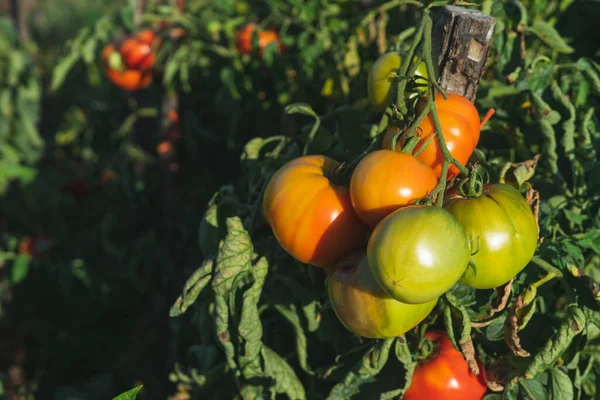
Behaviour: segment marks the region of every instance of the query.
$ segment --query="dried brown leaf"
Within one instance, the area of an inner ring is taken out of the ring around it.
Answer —
[[[475,375],[479,375],[480,370],[477,362],[475,356],[475,351],[472,340],[471,336],[469,336],[465,342],[460,342],[460,346],[464,356],[469,366],[470,371]]]
[[[504,328],[504,338],[505,342],[513,354],[514,354],[520,357],[526,357],[531,356],[529,352],[522,348],[518,334],[520,327],[520,320],[518,311],[525,307],[523,295],[519,295],[517,299],[510,309],[509,314],[505,321]]]

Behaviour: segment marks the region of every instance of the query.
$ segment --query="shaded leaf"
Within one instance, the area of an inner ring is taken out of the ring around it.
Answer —
[[[143,385],[141,385],[137,387],[121,394],[113,398],[113,400],[135,400],[137,396],[137,395],[143,387]]]
[[[527,28],[527,32],[531,32],[540,38],[543,42],[554,50],[560,53],[567,54],[573,53],[574,49],[570,46],[567,43],[554,28],[550,24],[545,21],[539,19],[534,21],[533,25]]]

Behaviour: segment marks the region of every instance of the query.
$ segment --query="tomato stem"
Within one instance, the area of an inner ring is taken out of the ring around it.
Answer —
[[[492,109],[489,109],[482,120],[480,124],[480,129],[484,129],[483,128],[490,119],[495,113],[495,109],[494,108],[490,108]]]
[[[554,274],[558,277],[562,277],[563,273],[557,268],[551,264],[539,257],[534,255],[531,260],[531,262],[532,262],[541,268],[549,273],[553,273]]]

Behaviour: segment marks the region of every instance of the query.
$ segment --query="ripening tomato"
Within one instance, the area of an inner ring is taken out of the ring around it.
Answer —
[[[369,265],[376,280],[387,294],[399,301],[412,304],[426,303],[440,296],[453,286],[465,272],[470,258],[470,251],[464,229],[452,215],[441,207],[413,205],[401,208],[386,217],[376,226],[369,239],[367,251]]]
[[[133,91],[140,90],[147,87],[152,82],[153,75],[151,70],[142,71],[136,70],[130,70],[120,71],[112,69],[108,69],[106,72],[108,78],[116,85],[127,91]]]
[[[258,28],[256,23],[247,23],[238,33],[236,39],[236,47],[241,54],[250,54],[252,51],[252,39],[254,31]],[[283,48],[282,43],[280,42],[278,33],[272,30],[264,31],[260,29],[258,32],[259,56],[262,57],[264,52],[264,48],[271,43],[275,42],[278,43],[279,51],[282,52]]]
[[[157,40],[157,36],[155,32],[153,30],[147,29],[148,30],[141,31],[135,35],[136,39],[144,43],[153,46],[156,40]]]
[[[145,42],[136,37],[132,37],[123,41],[119,49],[122,57],[127,68],[139,70],[144,70],[152,68],[156,59],[155,53],[152,47],[152,42],[148,43]],[[148,41],[148,38],[143,39]]]
[[[464,97],[456,94],[447,93],[448,99],[446,100],[438,92],[435,99],[435,103],[447,148],[452,156],[462,165],[466,165],[478,143],[480,135],[480,121],[478,112],[474,104]],[[438,178],[441,174],[443,157],[437,138],[432,139],[427,145],[428,139],[435,134],[435,129],[432,116],[430,115],[423,120],[418,129],[421,139],[419,144],[415,147],[413,154],[417,153],[427,144],[424,150],[416,157],[432,167]],[[390,148],[392,136],[398,132],[398,128],[387,130],[382,142],[382,148]],[[450,165],[447,177],[448,181],[458,175],[459,171],[455,166]],[[395,149],[400,150],[405,142],[402,135]],[[418,113],[427,105],[424,101],[420,101],[417,107]]]
[[[402,60],[400,54],[396,52],[389,52],[382,55],[372,66],[369,71],[368,78],[368,98],[376,110],[383,111],[389,103],[390,98],[395,92],[395,87],[393,78],[396,72],[401,65]],[[417,68],[415,75],[422,77],[427,78],[427,73],[425,63],[421,62]]]
[[[353,206],[357,214],[362,221],[373,228],[386,216],[400,207],[409,205],[418,199],[425,196],[433,190],[437,183],[437,179],[432,169],[410,154],[388,150],[377,150],[369,154],[359,162],[352,175],[350,186],[350,193]]]
[[[349,192],[347,188],[333,184],[330,178],[340,163],[326,156],[310,155],[297,158],[285,164],[272,177],[265,191],[263,202],[263,210],[266,221],[271,226],[278,241],[287,252],[299,261],[321,267],[332,266],[345,255],[366,245],[367,228],[356,215],[351,204]]]
[[[332,306],[338,318],[347,329],[360,336],[368,338],[389,338],[399,336],[411,329],[427,317],[437,303],[437,299],[424,304],[408,304],[397,301],[387,295],[376,282],[369,268],[365,250],[360,250],[345,257],[332,270],[328,268],[328,291]]]
[[[437,344],[437,349],[432,358],[421,363],[417,366],[413,374],[411,383],[404,395],[403,400],[427,400],[431,399],[448,400],[481,400],[487,392],[485,370],[481,362],[477,360],[480,370],[479,375],[474,375],[470,371],[467,363],[460,352],[454,346],[444,332],[430,331],[424,335]]]
[[[526,201],[518,190],[511,185],[503,184],[484,185],[483,193],[480,197],[472,198],[465,198],[457,194],[446,199],[444,208],[453,215],[464,227],[470,244],[472,254],[471,262],[460,282],[477,289],[491,289],[506,283],[524,269],[534,254],[537,246],[538,232],[535,217]]]

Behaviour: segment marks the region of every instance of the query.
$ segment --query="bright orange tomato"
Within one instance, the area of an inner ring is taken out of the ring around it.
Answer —
[[[148,30],[140,31],[136,36],[137,39],[142,42],[149,45],[153,45],[157,37],[154,31],[153,31],[149,29]]]
[[[439,115],[444,138],[449,151],[456,160],[462,165],[466,164],[478,143],[480,135],[480,120],[478,112],[474,104],[464,97],[456,94],[447,93],[448,99],[446,100],[438,93],[435,100],[436,107]],[[441,174],[443,159],[438,140],[435,137],[417,157],[432,168],[439,178]],[[413,151],[413,155],[422,149],[427,141],[435,132],[433,119],[430,114],[420,125],[418,131],[421,136],[420,142]],[[382,148],[390,148],[392,136],[398,132],[397,128],[388,130],[382,142]],[[450,165],[447,178],[449,180],[458,175],[459,171],[455,166]],[[401,137],[395,150],[401,149],[405,139]],[[421,111],[426,104],[422,100],[417,107],[417,112]]]
[[[361,160],[353,172],[350,185],[350,193],[353,207],[361,220],[368,225],[373,228],[385,217],[400,207],[410,205],[416,200],[425,196],[433,190],[437,183],[437,179],[432,169],[412,155],[390,150],[378,150],[369,154]]]
[[[459,351],[455,349],[446,334],[442,332],[431,331],[426,333],[427,337],[438,344],[438,350],[432,358],[418,365],[413,374],[411,385],[405,393],[403,400],[418,400],[433,399],[456,400],[481,400],[487,391],[485,379],[485,370],[478,360],[480,371],[479,375],[473,375],[470,371],[467,363]]]
[[[143,71],[135,70],[129,69],[131,70],[120,71],[112,69],[107,69],[106,72],[108,78],[116,85],[127,91],[136,91],[147,87],[151,83],[153,76],[151,70]]]
[[[252,51],[252,39],[253,33],[257,28],[257,24],[253,23],[247,23],[238,33],[236,39],[236,47],[241,54],[250,54]],[[277,32],[272,30],[264,31],[260,29],[258,33],[259,49],[259,54],[262,59],[264,48],[271,43],[277,42],[279,47],[280,53],[284,48],[279,40],[279,36]]]
[[[276,238],[285,251],[301,262],[320,267],[330,267],[349,252],[366,246],[367,229],[357,216],[352,207],[348,188],[331,183],[330,177],[339,165],[337,161],[325,156],[310,155],[297,158],[285,164],[272,177],[265,191],[263,202],[263,210],[266,221],[272,228]]]

